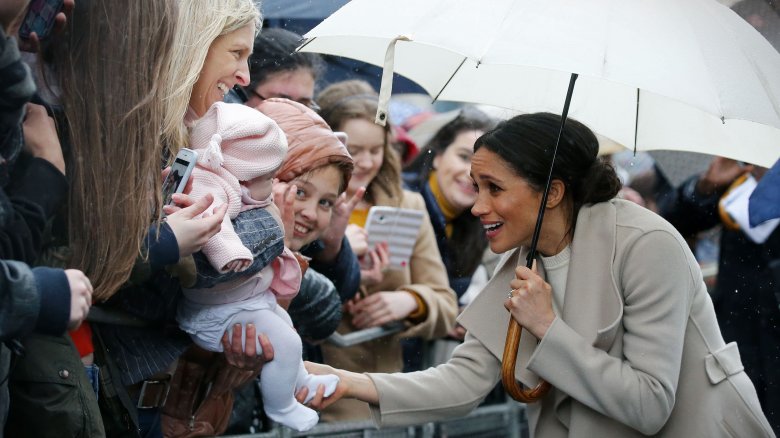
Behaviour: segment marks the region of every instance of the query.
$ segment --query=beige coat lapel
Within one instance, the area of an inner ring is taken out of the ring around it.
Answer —
[[[616,212],[613,203],[602,203],[595,206],[582,207],[578,217],[575,236],[572,246],[572,254],[562,315],[564,321],[597,348],[607,350],[614,340],[622,318],[623,308],[622,298],[615,282],[612,269],[615,252],[615,237]],[[475,300],[461,314],[459,322],[497,358],[502,359],[507,328],[510,316],[502,306],[510,289],[509,282],[515,278],[514,269],[520,262],[524,262],[527,250],[523,248],[507,253],[498,264],[495,274]],[[535,386],[539,376],[525,368],[537,344],[537,339],[524,329],[522,333],[515,374],[519,381],[528,386]],[[566,397],[556,397],[556,406]],[[542,268],[539,273],[544,277]]]
[[[565,322],[594,346],[606,351],[613,342],[623,315],[623,299],[614,278],[613,269],[616,247],[616,209],[612,203],[600,203],[595,206],[582,207],[578,216],[574,239],[571,246],[572,252],[565,295],[562,318]]]

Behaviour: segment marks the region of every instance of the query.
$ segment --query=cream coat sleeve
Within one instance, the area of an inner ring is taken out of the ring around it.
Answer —
[[[422,197],[416,193],[404,191],[404,200],[401,206],[405,208],[410,208],[425,211],[425,216],[420,228],[420,234],[416,242],[410,261],[410,267],[411,283],[400,286],[397,290],[404,290],[411,291],[419,295],[427,307],[428,313],[426,319],[420,323],[412,326],[402,335],[406,337],[421,337],[427,339],[431,339],[445,336],[454,325],[458,310],[457,298],[455,293],[449,286],[449,280],[437,244],[434,232]]]
[[[597,411],[645,434],[655,434],[664,426],[673,409],[681,366],[683,346],[694,287],[693,274],[681,242],[666,231],[654,231],[641,236],[625,254],[618,287],[624,299],[623,315],[619,323],[624,331],[622,357],[617,357],[593,346],[559,317],[555,320],[529,360],[528,368],[571,397]],[[575,285],[569,285],[566,292],[577,293]],[[568,278],[569,283],[582,279]]]
[[[421,423],[446,419],[465,415],[477,407],[489,392],[494,388],[500,377],[500,362],[475,338],[467,334],[464,342],[455,349],[450,361],[435,368],[412,373],[368,374],[376,386],[379,396],[379,406],[371,406],[372,417],[379,426],[391,426]]]

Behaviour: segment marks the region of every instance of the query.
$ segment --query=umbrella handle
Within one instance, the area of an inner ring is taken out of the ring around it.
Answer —
[[[514,318],[510,318],[502,361],[502,382],[506,391],[514,400],[525,403],[535,402],[544,396],[551,389],[551,385],[546,381],[540,378],[539,382],[534,388],[523,388],[522,384],[515,379],[515,369],[522,328]]]

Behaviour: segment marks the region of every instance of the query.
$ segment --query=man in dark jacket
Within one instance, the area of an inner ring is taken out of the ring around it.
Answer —
[[[758,180],[766,169],[742,165],[726,158],[716,158],[705,173],[691,178],[667,195],[660,198],[659,211],[668,220],[686,237],[722,225],[717,279],[713,293],[713,301],[721,331],[726,342],[736,341],[745,370],[755,385],[763,409],[776,434],[780,434],[780,304],[776,295],[780,282],[780,227],[775,228],[765,240],[757,242],[735,223],[719,203],[751,174]]]

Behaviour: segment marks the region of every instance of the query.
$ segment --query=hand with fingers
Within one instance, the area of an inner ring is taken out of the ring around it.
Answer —
[[[231,333],[225,332],[222,339],[224,363],[213,384],[211,394],[215,397],[225,392],[239,387],[259,376],[262,366],[267,362],[273,359],[274,354],[273,349],[267,337],[263,334],[257,335],[255,326],[248,323],[245,330],[240,324],[235,324]],[[262,351],[257,353],[255,338],[259,343]]]
[[[68,330],[76,329],[86,318],[92,303],[93,288],[89,279],[81,270],[69,269],[64,271],[68,281],[70,289],[71,300],[70,315],[68,325]]]
[[[309,374],[318,375],[335,375],[339,377],[339,382],[334,393],[327,397],[324,397],[324,386],[320,384],[315,395],[306,405],[316,410],[322,410],[339,400],[343,398],[354,398],[374,405],[378,404],[378,393],[375,385],[367,376],[361,373],[356,373],[331,367],[327,365],[310,362],[304,362],[305,368]],[[303,404],[308,395],[308,388],[304,385],[295,395],[296,399]]]
[[[697,182],[696,191],[701,194],[707,196],[726,189],[736,179],[742,175],[751,171],[753,167],[752,165],[744,165],[735,160],[722,157],[715,157],[706,171]]]
[[[226,361],[229,365],[243,371],[252,371],[258,374],[264,363],[272,360],[274,355],[273,348],[268,339],[264,334],[257,334],[255,324],[247,324],[245,328],[240,324],[235,324],[230,333],[224,332],[221,343]],[[257,351],[255,339],[260,343],[261,351]]]
[[[346,230],[350,227],[356,227],[349,224],[349,218],[356,207],[362,200],[366,191],[365,187],[360,187],[348,200],[346,192],[341,194],[334,205],[332,212],[331,220],[326,230],[322,233],[321,238],[325,248],[324,250],[317,254],[317,258],[322,261],[329,261],[335,259],[341,250],[342,241],[346,234]]]
[[[229,272],[241,272],[245,270],[252,264],[252,260],[242,259],[236,259],[226,264],[222,271]]]
[[[273,192],[274,206],[278,209],[285,236],[284,241],[285,246],[289,248],[292,241],[292,237],[294,232],[294,227],[295,217],[294,204],[297,191],[297,186],[294,184],[290,184],[273,179]]]
[[[25,144],[25,148],[32,156],[46,160],[56,167],[59,171],[65,174],[65,164],[62,149],[56,129],[54,119],[48,116],[45,107],[36,104],[28,103],[26,113],[23,124],[23,129]]]
[[[227,204],[223,204],[213,210],[213,214],[209,215],[206,211],[213,202],[213,196],[208,194],[195,202],[189,195],[179,194],[174,194],[173,199],[176,205],[170,205],[162,207],[167,215],[166,220],[176,237],[179,248],[180,257],[185,257],[199,251],[211,237],[220,231],[223,218],[227,211]]]
[[[347,302],[346,307],[347,312],[352,316],[352,324],[359,329],[381,326],[392,322],[401,320],[405,318],[416,310],[418,306],[417,301],[410,292],[402,291],[386,291],[374,293],[364,298],[355,298]]]
[[[353,251],[357,257],[361,258],[368,253],[368,235],[364,228],[354,224],[349,224],[345,229],[345,234]]]
[[[538,273],[535,260],[532,269],[519,265],[515,270],[516,278],[510,282],[511,290],[507,299],[504,304],[505,308],[510,311],[513,317],[520,325],[528,330],[538,339],[543,338],[556,316],[552,307],[552,287],[544,281]]]
[[[69,15],[70,17],[75,6],[75,0],[63,0],[63,5],[62,9],[55,17],[54,25],[52,30],[52,34],[59,34],[63,32],[66,27]],[[34,53],[40,52],[41,42],[37,34],[34,31],[27,40],[19,40],[19,48],[23,51]],[[11,25],[12,30],[8,33],[12,35],[16,33],[18,26],[20,26],[26,14],[20,14],[17,20]]]
[[[390,262],[389,248],[387,242],[380,242],[371,250],[359,258],[361,269],[361,284],[365,286],[372,286],[380,283],[384,278],[384,273]]]

